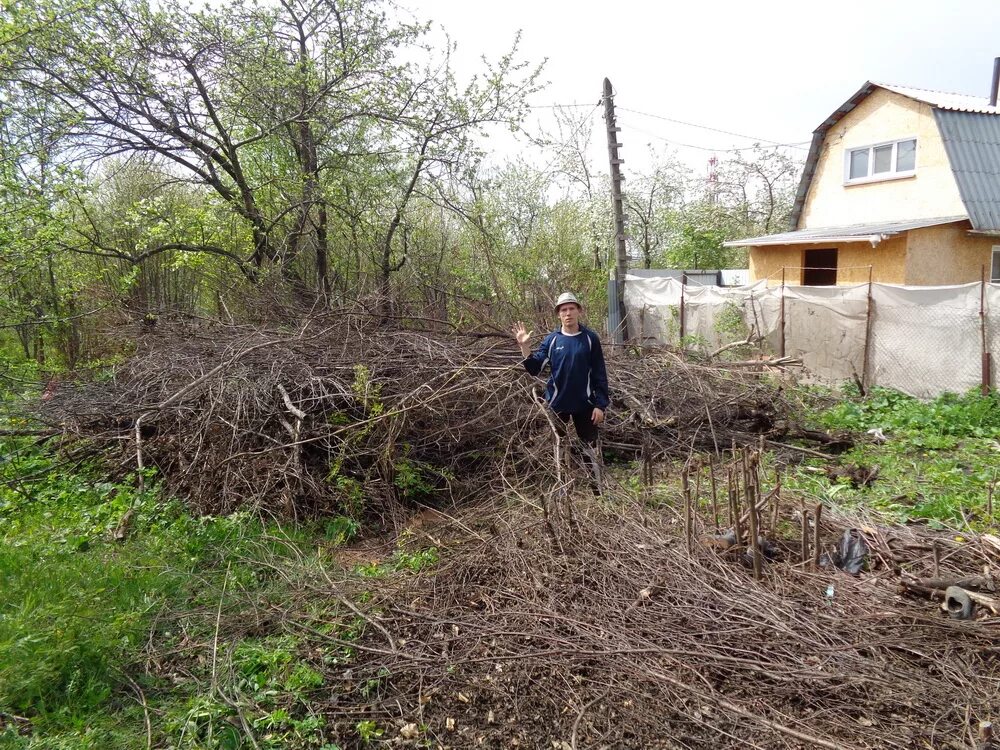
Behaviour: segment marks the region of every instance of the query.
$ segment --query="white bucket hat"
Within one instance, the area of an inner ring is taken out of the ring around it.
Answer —
[[[581,307],[582,305],[574,294],[570,292],[563,292],[558,298],[553,309],[558,312],[559,307],[564,304],[570,303],[574,303]]]

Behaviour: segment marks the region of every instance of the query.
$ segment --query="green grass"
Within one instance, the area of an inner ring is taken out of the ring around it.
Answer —
[[[431,547],[410,552],[403,549],[397,549],[390,558],[381,563],[375,562],[358,565],[354,569],[354,574],[367,578],[382,578],[406,571],[417,572],[433,566],[439,559],[437,548]]]
[[[79,476],[61,472],[38,453],[26,453],[23,446],[5,446],[11,457],[3,466],[4,480],[48,470],[42,483],[5,485],[0,491],[0,524],[4,543],[0,553],[0,586],[5,594],[0,602],[0,704],[15,713],[74,719],[66,714],[68,705],[83,714],[106,702],[116,681],[114,671],[124,652],[134,647],[143,634],[145,615],[177,586],[177,578],[158,564],[158,553],[126,544],[121,548],[101,542],[102,535],[108,535],[134,501],[147,514],[151,501],[105,483],[88,483]]]
[[[879,477],[871,487],[854,488],[844,479],[832,483],[822,474],[799,467],[788,479],[790,486],[842,505],[860,505],[880,511],[895,521],[921,519],[934,524],[978,528],[991,528],[1000,516],[994,502],[993,515],[988,514],[988,497],[1000,460],[1000,397],[995,392],[983,397],[978,391],[960,395],[946,394],[928,403],[886,389],[874,389],[868,398],[860,398],[857,393],[847,392],[843,401],[810,415],[812,421],[826,429],[846,429],[862,433],[879,427],[888,439],[885,444],[864,443],[840,456],[840,462],[879,467]],[[823,468],[825,462],[809,461],[812,468]]]
[[[334,620],[339,616],[329,601],[303,604],[302,589],[327,564],[325,547],[357,532],[356,526],[339,521],[331,543],[329,528],[304,526],[291,530],[265,524],[245,513],[221,518],[191,516],[180,502],[163,500],[149,476],[150,491],[139,495],[134,476],[112,484],[98,465],[69,463],[56,452],[25,440],[0,442],[0,690],[0,711],[30,719],[30,731],[0,730],[0,747],[21,750],[129,750],[147,747],[145,719],[139,696],[148,701],[155,745],[190,750],[249,747],[239,714],[247,721],[259,748],[327,748],[322,721],[308,711],[307,698],[322,689],[322,676],[304,655],[311,647],[274,626],[252,636],[245,632],[255,613],[270,606],[300,609],[311,620]],[[180,676],[168,678],[175,666],[146,670],[145,657],[181,653]],[[130,509],[133,515],[126,538],[116,541],[113,533]],[[220,690],[212,688],[213,640],[222,640],[216,666]]]

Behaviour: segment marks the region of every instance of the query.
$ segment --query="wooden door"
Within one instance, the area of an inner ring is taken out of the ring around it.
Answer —
[[[838,250],[834,249],[813,249],[804,251],[802,283],[809,286],[826,286],[837,285],[837,272]]]

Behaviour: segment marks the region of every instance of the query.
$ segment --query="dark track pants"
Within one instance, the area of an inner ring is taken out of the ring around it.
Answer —
[[[591,485],[595,492],[600,494],[602,490],[601,471],[600,460],[597,454],[598,447],[599,429],[592,421],[593,408],[582,412],[570,413],[566,412],[556,413],[561,422],[566,426],[572,419],[578,438],[584,443],[583,460],[591,475]]]
[[[594,447],[597,443],[599,431],[597,426],[592,423],[592,415],[593,409],[581,412],[573,413],[564,412],[556,414],[563,423],[567,425],[572,418],[578,437],[586,444]]]

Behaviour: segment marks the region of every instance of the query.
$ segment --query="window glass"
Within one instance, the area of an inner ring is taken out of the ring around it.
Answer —
[[[896,172],[911,171],[915,169],[915,162],[916,140],[901,141],[897,145],[897,153]]]
[[[892,165],[891,161],[893,148],[892,144],[882,146],[878,146],[873,149],[874,153],[872,173],[875,174],[887,173],[891,171]]]
[[[1000,246],[993,246],[992,257],[991,282],[1000,283]]]
[[[850,152],[850,161],[849,178],[854,179],[868,177],[868,167],[869,149],[860,149]]]

